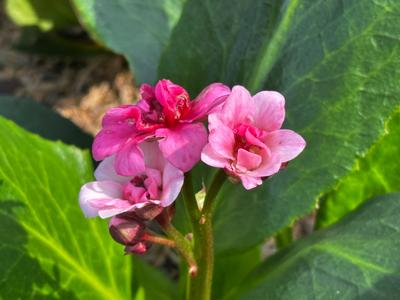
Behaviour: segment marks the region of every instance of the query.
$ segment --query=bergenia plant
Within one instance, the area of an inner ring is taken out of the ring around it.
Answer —
[[[81,189],[79,196],[80,205],[86,217],[110,218],[109,229],[111,236],[118,242],[124,245],[126,253],[144,254],[153,243],[175,248],[187,264],[190,278],[187,290],[188,299],[210,299],[213,280],[214,247],[212,219],[218,193],[227,179],[232,181],[248,190],[257,188],[269,177],[278,172],[303,151],[306,143],[300,135],[288,129],[281,129],[285,116],[285,101],[283,95],[275,91],[262,91],[252,96],[244,86],[235,86],[231,89],[220,83],[214,83],[206,87],[192,102],[185,88],[164,79],[158,82],[154,88],[146,84],[141,85],[139,101],[135,104],[111,108],[103,118],[103,127],[96,137],[93,146],[94,158],[101,161],[95,172],[96,181],[87,183]],[[191,170],[201,159],[205,164],[218,169],[210,185],[205,190],[204,201],[198,201],[191,179]],[[191,220],[192,232],[180,232],[173,226],[175,201],[183,201]],[[152,231],[147,225],[150,221],[158,223],[164,234]],[[208,132],[204,123],[208,119]],[[179,192],[183,196],[178,199]]]

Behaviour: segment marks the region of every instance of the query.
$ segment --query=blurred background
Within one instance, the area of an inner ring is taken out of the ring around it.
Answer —
[[[0,95],[12,95],[24,98],[29,98],[55,110],[63,116],[69,119],[88,133],[93,135],[98,131],[101,117],[108,108],[119,104],[131,102],[138,95],[135,89],[134,79],[123,57],[110,52],[91,39],[79,23],[68,1],[36,1],[0,0]],[[50,3],[47,9],[40,8],[46,2]],[[39,15],[47,10],[48,16]],[[36,3],[40,7],[27,6]]]

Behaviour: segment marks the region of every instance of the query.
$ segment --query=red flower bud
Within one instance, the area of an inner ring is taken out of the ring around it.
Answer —
[[[125,245],[134,245],[140,241],[144,233],[145,227],[143,222],[130,216],[126,215],[119,215],[114,217],[110,220],[109,227],[109,231],[114,240],[119,243]]]

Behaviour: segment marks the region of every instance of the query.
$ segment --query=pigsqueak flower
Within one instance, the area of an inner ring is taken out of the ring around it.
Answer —
[[[115,154],[115,167],[118,175],[130,176],[145,169],[143,153],[138,145],[146,140],[157,140],[163,156],[173,165],[184,172],[189,171],[200,159],[201,151],[207,142],[207,132],[203,124],[199,122],[205,116],[219,108],[231,91],[227,86],[219,83],[214,83],[205,88],[194,100],[190,102],[189,93],[182,87],[166,79],[158,81],[155,87],[143,83],[140,90],[141,100],[135,105],[124,105],[110,109],[103,118],[101,131],[97,134],[93,146],[93,155],[96,160],[101,160]]]
[[[293,159],[302,152],[305,147],[306,143],[300,135],[291,130],[281,129],[285,116],[285,99],[280,93],[272,91],[262,91],[253,96],[242,86],[235,86],[220,111],[209,115],[209,137],[208,144],[204,147],[201,157],[202,161],[211,166],[222,168],[231,176],[240,180],[246,189],[251,189],[262,184],[262,179],[276,173],[289,161]]]
[[[92,217],[99,216],[102,218],[106,218],[129,212],[134,212],[139,218],[148,219],[153,218],[162,211],[162,208],[171,205],[177,197],[183,184],[184,178],[183,172],[172,165],[163,158],[163,157],[156,142],[145,142],[140,145],[140,149],[144,154],[144,158],[146,166],[144,170],[130,176],[120,176],[115,173],[114,166],[114,157],[109,157],[102,161],[95,172],[96,181],[87,183],[81,187],[79,198],[80,205],[86,217]]]

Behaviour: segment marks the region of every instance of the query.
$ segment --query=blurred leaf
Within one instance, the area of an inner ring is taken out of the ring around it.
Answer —
[[[13,121],[27,130],[38,134],[47,139],[54,140],[60,140],[65,143],[75,145],[82,148],[91,148],[92,137],[85,133],[70,121],[62,117],[50,109],[32,100],[10,96],[0,96],[0,115]]]
[[[123,54],[129,62],[139,83],[145,82],[154,83],[156,79],[156,71],[162,49],[166,46],[172,29],[178,20],[185,0],[156,0],[150,1],[128,0],[111,1],[107,0],[72,0],[76,8],[80,15],[82,22],[92,36],[101,43],[118,53]]]
[[[387,124],[385,135],[372,147],[366,155],[358,160],[351,173],[342,179],[335,189],[326,195],[321,202],[317,217],[317,228],[325,227],[337,221],[349,212],[356,208],[365,201],[371,197],[390,192],[400,191],[400,165],[396,159],[400,156],[400,111],[397,111]]]
[[[53,31],[43,32],[33,25],[28,27],[23,27],[17,42],[13,46],[18,50],[36,54],[69,57],[77,57],[81,58],[86,56],[90,56],[102,54],[112,54],[111,52],[95,43],[83,32],[77,31],[76,33],[71,30],[71,32]]]
[[[400,2],[395,0],[360,1],[356,0],[342,1],[331,0],[321,1],[304,0],[284,1],[241,1],[215,0],[203,1],[189,0],[185,6],[181,19],[173,31],[170,42],[161,60],[160,77],[169,78],[189,88],[191,93],[195,93],[212,81],[243,84],[255,91],[262,88],[262,83],[267,80],[267,90],[278,90],[286,96],[287,119],[284,127],[298,131],[304,136],[308,144],[306,150],[283,171],[269,179],[264,185],[249,192],[240,187],[227,184],[220,195],[220,203],[215,225],[217,238],[216,245],[218,252],[238,251],[251,247],[277,232],[314,209],[320,196],[334,187],[338,180],[349,172],[359,156],[364,154],[384,132],[384,124],[399,104],[400,82]]]
[[[58,28],[65,28],[71,26],[77,25],[78,23],[73,10],[68,0],[58,0],[54,1],[42,0],[6,0],[5,5],[8,16],[17,24],[21,26],[37,26],[45,31]]]
[[[147,263],[138,257],[132,255],[133,263],[133,273],[132,275],[134,284],[136,284],[137,291],[135,299],[139,300],[173,300],[177,299],[177,289],[175,284],[160,271]]]
[[[101,220],[86,220],[78,205],[78,193],[81,185],[92,179],[92,168],[89,153],[58,142],[51,142],[29,133],[0,116],[0,212],[0,298],[5,299],[108,299],[130,299],[130,259],[123,255],[122,247],[112,241],[107,231],[107,224]]]
[[[400,194],[389,194],[371,200],[336,224],[329,228],[319,231],[283,250],[276,255],[268,259],[232,293],[230,299],[250,300],[267,299],[396,299],[400,293],[400,259],[398,252],[400,245]]]

